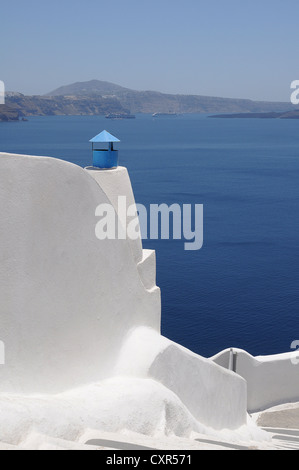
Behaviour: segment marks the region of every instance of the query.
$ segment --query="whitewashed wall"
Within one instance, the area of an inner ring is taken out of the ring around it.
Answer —
[[[255,412],[280,404],[299,401],[299,364],[298,353],[294,352],[268,356],[261,356],[253,357],[245,351],[238,349],[233,349],[237,356],[235,361],[236,367],[236,373],[245,379],[247,383],[248,404],[247,402],[248,413]],[[214,362],[224,367],[228,368],[230,350],[228,349],[218,354],[212,358]]]
[[[155,286],[147,290],[140,275],[140,267],[132,255],[131,246],[129,240],[98,240],[95,235],[95,210],[98,204],[110,202],[108,197],[88,171],[70,163],[53,158],[0,154],[0,339],[5,345],[5,365],[0,365],[0,391],[17,393],[58,392],[110,376],[119,349],[126,332],[137,325],[147,325],[160,332],[160,290]],[[123,177],[124,192],[131,192],[129,178]],[[113,173],[119,180],[119,172]]]
[[[118,194],[128,196],[128,204],[135,202],[127,170],[123,168],[101,172],[93,169],[83,169],[70,163],[51,158],[0,154],[0,340],[5,344],[5,365],[0,365],[0,398],[10,393],[18,397],[28,423],[33,419],[26,406],[28,395],[34,409],[36,404],[33,394],[50,395],[95,384],[110,377],[120,377],[119,383],[128,384],[127,378],[142,380],[142,391],[149,387],[155,396],[155,384],[160,384],[159,393],[177,404],[164,412],[175,416],[164,418],[173,425],[181,426],[179,418],[184,413],[187,420],[191,415],[196,422],[215,429],[237,429],[247,424],[246,401],[246,383],[242,378],[168,340],[160,335],[160,290],[155,284],[155,252],[142,249],[141,240],[98,240],[95,235],[95,209],[101,203],[112,203],[116,210]],[[155,414],[158,406],[150,401],[145,408]],[[110,420],[116,420],[119,414],[116,407]],[[128,417],[134,402],[129,400],[127,405]],[[102,389],[95,387],[96,396],[100,399]],[[9,419],[5,418],[6,429],[10,432]],[[92,408],[86,400],[86,414]],[[5,411],[5,400],[0,400]],[[122,426],[131,427],[129,421]],[[132,388],[132,398],[137,389]]]
[[[131,332],[123,343],[115,371],[116,375],[151,378],[159,382],[176,394],[188,409],[191,414],[201,423],[214,429],[236,429],[247,423],[247,412],[246,407],[247,403],[246,382],[239,376],[215,364],[211,361],[196,354],[158,334],[150,328],[140,327]]]

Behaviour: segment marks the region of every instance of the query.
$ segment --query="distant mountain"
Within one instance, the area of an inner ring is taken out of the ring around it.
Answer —
[[[279,112],[294,109],[294,105],[290,103],[274,102],[254,101],[246,99],[239,99],[212,97],[197,95],[167,94],[154,91],[138,91],[129,89],[112,83],[96,80],[85,82],[79,82],[66,86],[61,87],[47,94],[51,96],[85,96],[94,97],[98,95],[105,96],[110,96],[116,98],[124,108],[128,109],[132,113],[147,113],[164,112],[187,113],[231,113],[254,112]]]
[[[167,94],[154,91],[136,91],[108,82],[96,80],[85,82],[79,82],[59,88],[43,96],[28,96],[18,93],[6,93],[6,103],[13,111],[21,116],[42,115],[103,115],[111,113],[127,114],[148,113],[205,113],[209,114],[240,113],[267,113],[293,111],[299,108],[290,103],[254,101],[246,99],[238,99],[202,96],[198,95]]]
[[[88,96],[99,95],[103,96],[108,95],[116,95],[130,90],[121,86],[109,82],[96,80],[92,80],[85,82],[77,82],[70,85],[60,87],[53,91],[47,94],[46,96]]]

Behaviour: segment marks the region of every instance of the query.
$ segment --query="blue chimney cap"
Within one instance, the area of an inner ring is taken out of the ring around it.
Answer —
[[[120,142],[120,140],[115,137],[105,130],[99,134],[91,139],[89,142],[94,143],[115,142]]]

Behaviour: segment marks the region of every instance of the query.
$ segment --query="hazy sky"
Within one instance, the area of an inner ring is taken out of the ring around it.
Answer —
[[[164,92],[269,100],[290,101],[290,82],[299,78],[298,56],[299,32],[299,0],[79,0],[15,0],[11,1],[2,0],[0,4],[0,37],[1,41],[0,64],[0,79],[5,82],[6,90],[18,91],[28,94],[42,94],[69,83],[94,79],[110,81],[136,90],[156,90]]]

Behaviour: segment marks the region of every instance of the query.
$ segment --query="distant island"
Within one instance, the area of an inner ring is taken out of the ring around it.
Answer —
[[[221,114],[209,116],[211,118],[226,118],[231,119],[235,118],[260,119],[299,119],[299,110],[294,110],[290,111],[280,112],[256,113],[248,113],[226,114]]]
[[[75,115],[106,115],[110,113],[119,113],[128,114],[131,112],[122,106],[117,99],[113,97],[91,96],[46,96],[37,95],[33,96],[26,96],[20,93],[6,93],[6,106],[0,105],[0,121],[2,116],[2,120],[7,120],[5,117],[8,108],[18,114],[19,118],[27,116]]]
[[[246,99],[240,99],[213,97],[197,95],[167,94],[154,91],[137,91],[108,82],[97,80],[93,80],[86,82],[79,82],[59,88],[45,95],[39,95],[27,96],[17,92],[6,93],[6,106],[10,109],[5,109],[4,105],[0,105],[0,120],[4,121],[15,120],[12,113],[17,113],[20,118],[28,116],[75,115],[101,115],[118,114],[127,116],[142,113],[158,114],[163,113],[173,114],[194,113],[219,114],[214,117],[221,117],[220,114],[227,113],[239,113],[240,117],[244,113],[249,113],[253,118],[253,114],[262,113],[285,113],[299,108],[289,103],[281,102],[254,101]]]

